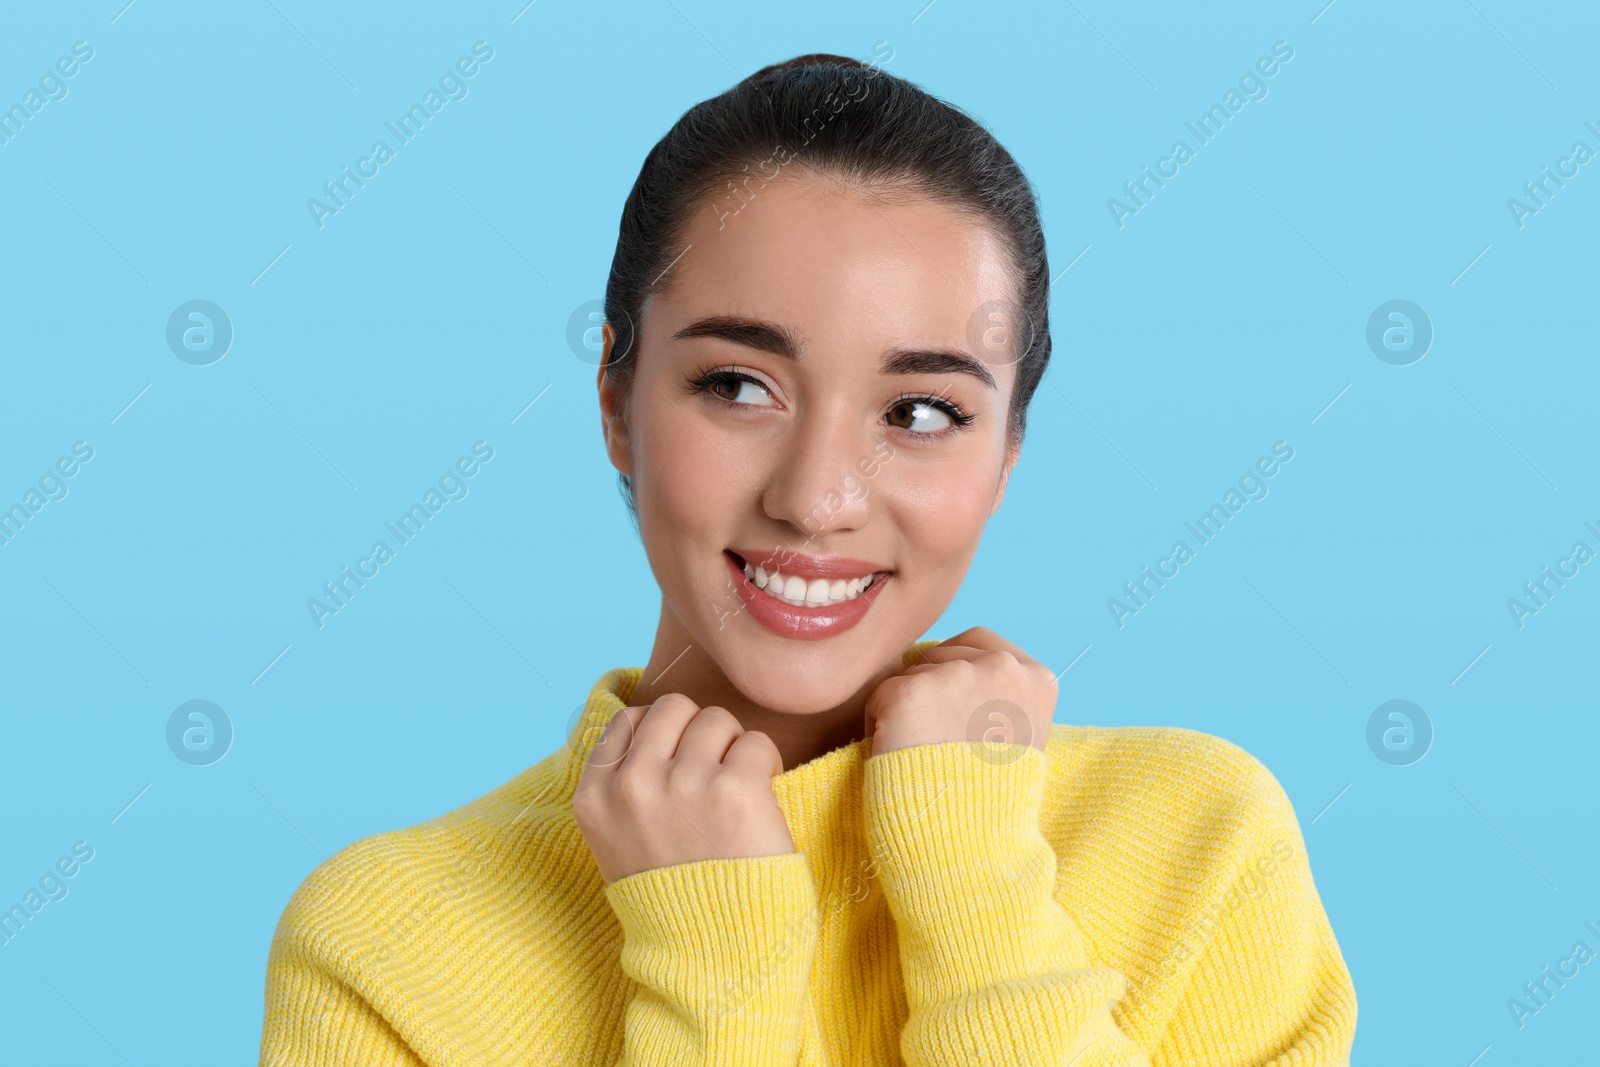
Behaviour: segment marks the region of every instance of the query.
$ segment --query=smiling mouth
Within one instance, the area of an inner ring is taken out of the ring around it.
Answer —
[[[892,572],[882,571],[847,579],[806,578],[796,574],[784,574],[781,569],[771,570],[754,566],[729,549],[726,554],[738,564],[751,584],[765,595],[793,607],[812,608],[830,608],[855,600],[888,577]]]

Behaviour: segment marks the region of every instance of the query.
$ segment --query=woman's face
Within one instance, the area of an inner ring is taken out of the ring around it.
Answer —
[[[631,478],[642,541],[663,597],[662,623],[709,657],[740,692],[760,706],[800,714],[847,703],[942,615],[964,578],[987,520],[998,507],[1016,454],[1008,449],[1006,415],[1015,374],[1013,350],[997,346],[991,307],[1011,306],[1017,294],[1005,248],[987,227],[922,197],[900,205],[874,204],[839,183],[806,177],[768,183],[734,216],[723,205],[694,214],[681,254],[646,302],[637,331],[636,376],[621,419],[613,387],[601,373],[601,401],[612,463]],[[785,603],[743,578],[745,563],[784,575],[783,589],[811,606]],[[833,604],[830,594],[855,591],[846,578],[877,574],[855,601]]]

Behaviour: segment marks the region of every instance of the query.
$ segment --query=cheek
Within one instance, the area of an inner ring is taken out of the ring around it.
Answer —
[[[983,465],[930,464],[925,471],[905,475],[895,484],[892,508],[908,564],[948,566],[967,563],[974,555],[992,504],[995,475]]]
[[[739,492],[748,484],[708,438],[707,427],[696,423],[691,400],[677,400],[678,408],[663,400],[636,412],[633,463],[637,475],[634,488],[641,521],[641,528],[652,556],[683,551],[683,542],[717,541],[736,505]]]

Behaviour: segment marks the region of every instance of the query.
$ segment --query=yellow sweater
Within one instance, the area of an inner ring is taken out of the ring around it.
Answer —
[[[952,741],[870,756],[870,740],[837,748],[772,780],[798,851],[784,856],[719,858],[643,871],[606,886],[574,822],[569,803],[601,725],[629,701],[643,668],[608,670],[592,688],[581,721],[563,747],[487,795],[434,820],[358,840],[315,868],[288,901],[268,952],[262,1067],[416,1067],[748,1065],[1137,1065],[1314,1067],[1347,1063],[1357,1014],[1353,985],[1315,888],[1295,812],[1275,777],[1247,752],[1213,735],[1177,728],[1053,725],[1047,751]],[[907,648],[909,666],[934,639]]]

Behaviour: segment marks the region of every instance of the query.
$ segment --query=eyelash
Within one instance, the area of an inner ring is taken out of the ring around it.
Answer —
[[[704,368],[692,373],[685,388],[692,394],[704,393],[728,407],[733,408],[751,406],[736,403],[713,392],[712,387],[725,381],[751,382],[766,391],[766,385],[760,379],[734,368]],[[939,409],[949,416],[954,425],[944,430],[931,433],[916,433],[915,436],[931,439],[940,439],[960,432],[977,418],[975,414],[967,412],[954,402],[934,395],[909,393],[892,398],[891,408],[909,401],[921,401]]]

